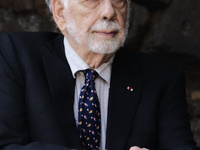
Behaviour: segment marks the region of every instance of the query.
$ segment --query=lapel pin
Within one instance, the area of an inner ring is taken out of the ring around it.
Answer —
[[[132,92],[133,92],[133,88],[129,86],[128,85],[127,90],[128,90]]]

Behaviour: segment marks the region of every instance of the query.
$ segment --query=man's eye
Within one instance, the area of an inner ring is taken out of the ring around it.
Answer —
[[[115,2],[121,2],[125,0],[123,0],[112,0]]]
[[[94,3],[99,2],[101,0],[86,0],[83,2]]]
[[[125,4],[126,0],[112,0],[113,4],[117,6],[117,7],[121,7]]]
[[[88,7],[92,7],[90,8],[97,6],[99,4],[100,0],[85,0],[84,3],[85,6]]]

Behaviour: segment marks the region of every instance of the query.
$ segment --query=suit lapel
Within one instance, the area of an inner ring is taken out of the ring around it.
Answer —
[[[143,81],[141,78],[140,73],[141,71],[137,62],[137,57],[134,58],[134,55],[130,60],[129,58],[131,57],[124,55],[124,54],[120,52],[120,53],[116,54],[115,61],[114,59],[111,78],[111,86],[109,100],[108,112],[107,135],[107,142],[106,140],[107,149],[125,149],[125,145],[132,125],[133,124],[133,120],[136,113],[139,102],[140,97],[143,86]],[[128,90],[127,87],[131,87]],[[121,50],[119,51],[123,51],[125,50]]]
[[[65,57],[64,47],[63,40],[63,35],[62,37],[61,35],[57,37],[52,41],[47,44],[51,52],[50,54],[43,57],[43,62],[46,73],[47,78],[51,94],[53,102],[54,105],[59,119],[64,131],[68,145],[70,148],[80,147],[80,143],[74,117],[73,104],[74,106],[74,98],[75,80],[72,75],[70,68]]]

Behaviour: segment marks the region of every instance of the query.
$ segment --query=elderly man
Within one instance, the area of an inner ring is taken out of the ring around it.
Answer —
[[[187,116],[187,108],[185,100],[184,76],[180,70],[163,61],[153,57],[130,50],[126,48],[122,48],[128,32],[128,21],[130,9],[130,0],[46,0],[46,1],[52,12],[55,21],[62,34],[51,33],[47,32],[39,33],[18,33],[2,34],[0,37],[0,149],[5,150],[67,150],[73,148],[78,149],[139,150],[137,149],[188,150],[196,149],[192,136]]]

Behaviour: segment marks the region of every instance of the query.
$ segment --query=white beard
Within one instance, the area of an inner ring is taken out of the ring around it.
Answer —
[[[121,45],[121,41],[115,35],[115,37],[110,39],[106,39],[98,37],[95,33],[90,33],[88,42],[88,46],[91,51],[95,53],[106,54],[115,52]],[[112,31],[114,30],[120,32],[121,30],[121,28],[117,21],[108,21],[110,22],[103,20],[99,20],[92,26],[91,30],[94,31]]]
[[[117,34],[114,38],[108,39],[99,38],[98,36],[95,36],[95,34],[90,32],[87,39],[83,32],[82,34],[81,32],[82,30],[79,24],[77,24],[75,20],[69,15],[70,13],[67,14],[67,18],[66,29],[69,34],[74,38],[77,43],[83,44],[87,45],[88,49],[93,52],[96,53],[104,54],[108,54],[116,52],[120,47],[123,47],[125,41],[128,33],[130,8],[128,8],[127,18],[126,25],[123,37],[120,41],[117,36]],[[90,30],[95,31],[105,31],[103,30],[110,31],[114,30],[120,32],[121,32],[122,29],[117,21],[112,21],[98,20],[91,28]]]

